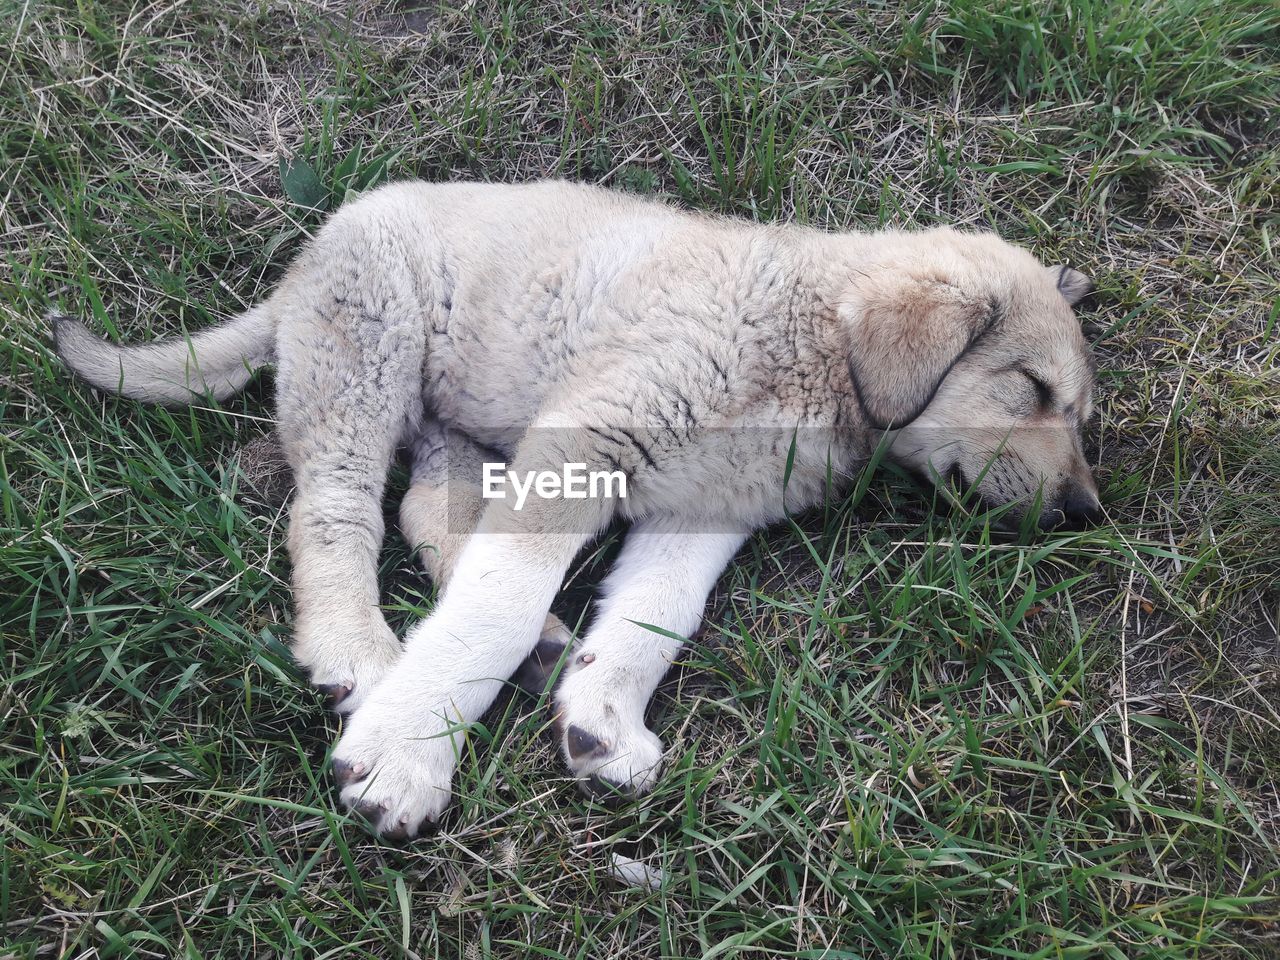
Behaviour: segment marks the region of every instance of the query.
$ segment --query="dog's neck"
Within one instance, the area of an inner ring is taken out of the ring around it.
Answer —
[[[846,296],[850,276],[876,257],[889,234],[828,234],[806,229],[783,232],[773,255],[785,262],[786,288],[780,289],[774,307],[786,322],[765,327],[760,337],[760,347],[770,369],[760,371],[771,402],[780,406],[783,418],[791,415],[798,425],[834,430],[841,435],[841,443],[858,460],[869,456],[881,434],[868,423],[857,401],[849,371],[850,334],[839,309]]]

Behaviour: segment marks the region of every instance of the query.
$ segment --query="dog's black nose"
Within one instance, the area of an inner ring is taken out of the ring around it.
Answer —
[[[1061,501],[1055,506],[1043,511],[1040,522],[1041,527],[1045,529],[1060,527],[1071,530],[1081,530],[1098,524],[1102,519],[1102,510],[1096,494],[1082,485],[1071,483],[1064,490]]]

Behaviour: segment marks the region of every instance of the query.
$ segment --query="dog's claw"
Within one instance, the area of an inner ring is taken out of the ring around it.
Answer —
[[[317,684],[317,690],[326,698],[328,706],[332,709],[337,709],[350,694],[352,689],[350,686],[342,684]]]
[[[334,759],[332,765],[335,779],[340,787],[356,781],[361,778],[365,771],[364,765],[360,763],[352,763],[339,759]]]

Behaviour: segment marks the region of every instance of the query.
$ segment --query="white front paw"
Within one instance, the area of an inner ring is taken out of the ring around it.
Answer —
[[[661,740],[645,726],[641,709],[618,702],[608,685],[575,663],[576,669],[563,680],[555,695],[561,748],[567,764],[586,792],[601,799],[617,799],[624,796],[637,796],[651,790],[658,778],[664,750]]]
[[[388,840],[405,840],[432,829],[450,800],[452,776],[463,737],[460,732],[449,733],[451,725],[441,713],[423,710],[421,699],[383,688],[348,718],[347,728],[334,750],[333,765],[344,805],[368,818],[380,834]]]

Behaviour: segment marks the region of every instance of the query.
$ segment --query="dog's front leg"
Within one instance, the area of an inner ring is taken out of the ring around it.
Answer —
[[[535,646],[551,603],[575,554],[609,521],[615,504],[605,499],[544,499],[530,495],[518,511],[509,500],[494,500],[486,511],[480,529],[463,550],[435,611],[408,633],[402,660],[352,716],[333,757],[344,803],[370,817],[384,837],[409,838],[441,814],[450,797],[452,774],[461,751],[466,725],[479,719],[507,680]],[[523,444],[514,462],[518,472],[562,469],[565,463],[594,463],[594,451],[576,446],[558,431],[549,431]]]
[[[604,583],[596,619],[565,670],[555,695],[562,749],[568,765],[589,792],[604,795],[620,792],[639,794],[653,787],[663,750],[660,739],[644,725],[645,707],[688,636],[699,626],[709,591],[748,534],[743,530],[713,528],[705,523],[673,518],[656,518],[636,524],[627,536],[622,553]]]

